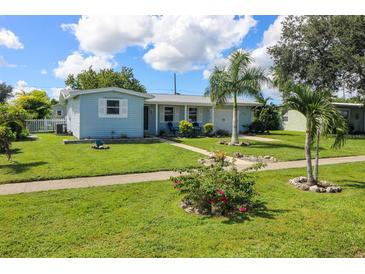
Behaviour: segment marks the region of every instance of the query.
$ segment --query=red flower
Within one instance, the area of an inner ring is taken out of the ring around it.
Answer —
[[[246,212],[247,210],[247,208],[242,206],[239,208],[240,213],[241,212]]]
[[[175,180],[174,183],[176,185],[181,184],[181,181],[177,180]]]
[[[222,197],[218,199],[223,202],[225,204],[229,203],[228,202],[228,198],[226,197]]]
[[[218,194],[223,195],[225,194],[223,190],[219,189],[216,190]]]

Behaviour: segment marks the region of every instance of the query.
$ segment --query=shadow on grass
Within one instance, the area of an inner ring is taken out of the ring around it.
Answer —
[[[349,188],[365,189],[365,181],[355,180],[339,180],[338,182],[344,183],[342,185],[342,186],[351,187]]]
[[[20,163],[16,161],[12,161],[12,162],[8,164],[0,165],[0,169],[6,169],[10,170],[7,173],[7,174],[11,174],[15,173],[16,174],[24,172],[30,169],[30,168],[38,166],[47,164],[48,162],[41,161],[28,163]]]
[[[279,214],[285,213],[290,211],[291,210],[277,209],[268,209],[266,205],[268,203],[260,201],[256,201],[254,205],[251,207],[247,213],[239,215],[235,215],[230,217],[229,218],[222,222],[225,224],[230,224],[241,223],[245,221],[250,221],[251,219],[259,217],[260,218],[271,219],[275,219],[275,216]]]
[[[245,213],[236,215],[229,216],[221,223],[228,224],[232,224],[241,223],[245,221],[249,221],[255,218],[275,219],[275,216],[279,214],[285,213],[290,211],[291,210],[277,209],[268,209],[266,205],[268,203],[260,201],[256,201],[254,205],[248,209],[250,210]],[[210,216],[205,215],[205,216],[201,218],[205,219],[216,218],[215,216],[209,215]]]

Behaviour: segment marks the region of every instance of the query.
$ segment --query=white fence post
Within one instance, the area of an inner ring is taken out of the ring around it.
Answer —
[[[54,132],[57,124],[61,124],[66,125],[66,119],[35,119],[31,120],[26,120],[26,128],[30,133],[43,132]]]

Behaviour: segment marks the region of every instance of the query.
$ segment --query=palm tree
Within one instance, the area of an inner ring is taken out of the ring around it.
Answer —
[[[210,97],[213,103],[218,106],[222,105],[226,102],[228,98],[233,98],[233,107],[232,130],[231,144],[238,144],[239,142],[237,128],[237,97],[243,95],[253,96],[257,97],[260,93],[262,85],[270,83],[269,79],[261,68],[253,67],[252,66],[253,59],[251,58],[250,54],[241,50],[236,50],[229,56],[229,65],[224,68],[215,67],[209,79],[209,86],[207,87],[205,95]]]
[[[331,96],[329,92],[325,91],[312,91],[310,87],[306,85],[292,85],[291,90],[288,95],[284,100],[284,104],[287,108],[298,111],[304,115],[306,119],[305,153],[307,164],[307,182],[314,185],[318,180],[319,143],[321,135],[331,135],[335,130],[335,140],[332,147],[337,148],[341,147],[344,143],[347,132],[347,125],[345,120],[341,114],[337,111],[335,107],[331,102]],[[313,174],[312,159],[312,144],[314,139],[316,139],[316,156],[314,172]]]

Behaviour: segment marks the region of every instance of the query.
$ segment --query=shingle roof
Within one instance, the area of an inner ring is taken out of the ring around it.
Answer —
[[[146,100],[146,103],[150,103],[157,104],[155,103],[164,104],[176,104],[180,105],[185,104],[203,105],[207,105],[211,106],[212,104],[210,98],[206,96],[198,95],[187,95],[179,94],[181,95],[167,94],[156,93],[152,93],[150,94],[154,96],[154,98]],[[255,102],[241,99],[238,99],[238,104],[240,105],[251,106],[257,106],[262,104]],[[232,99],[228,99],[226,104],[232,104]]]

